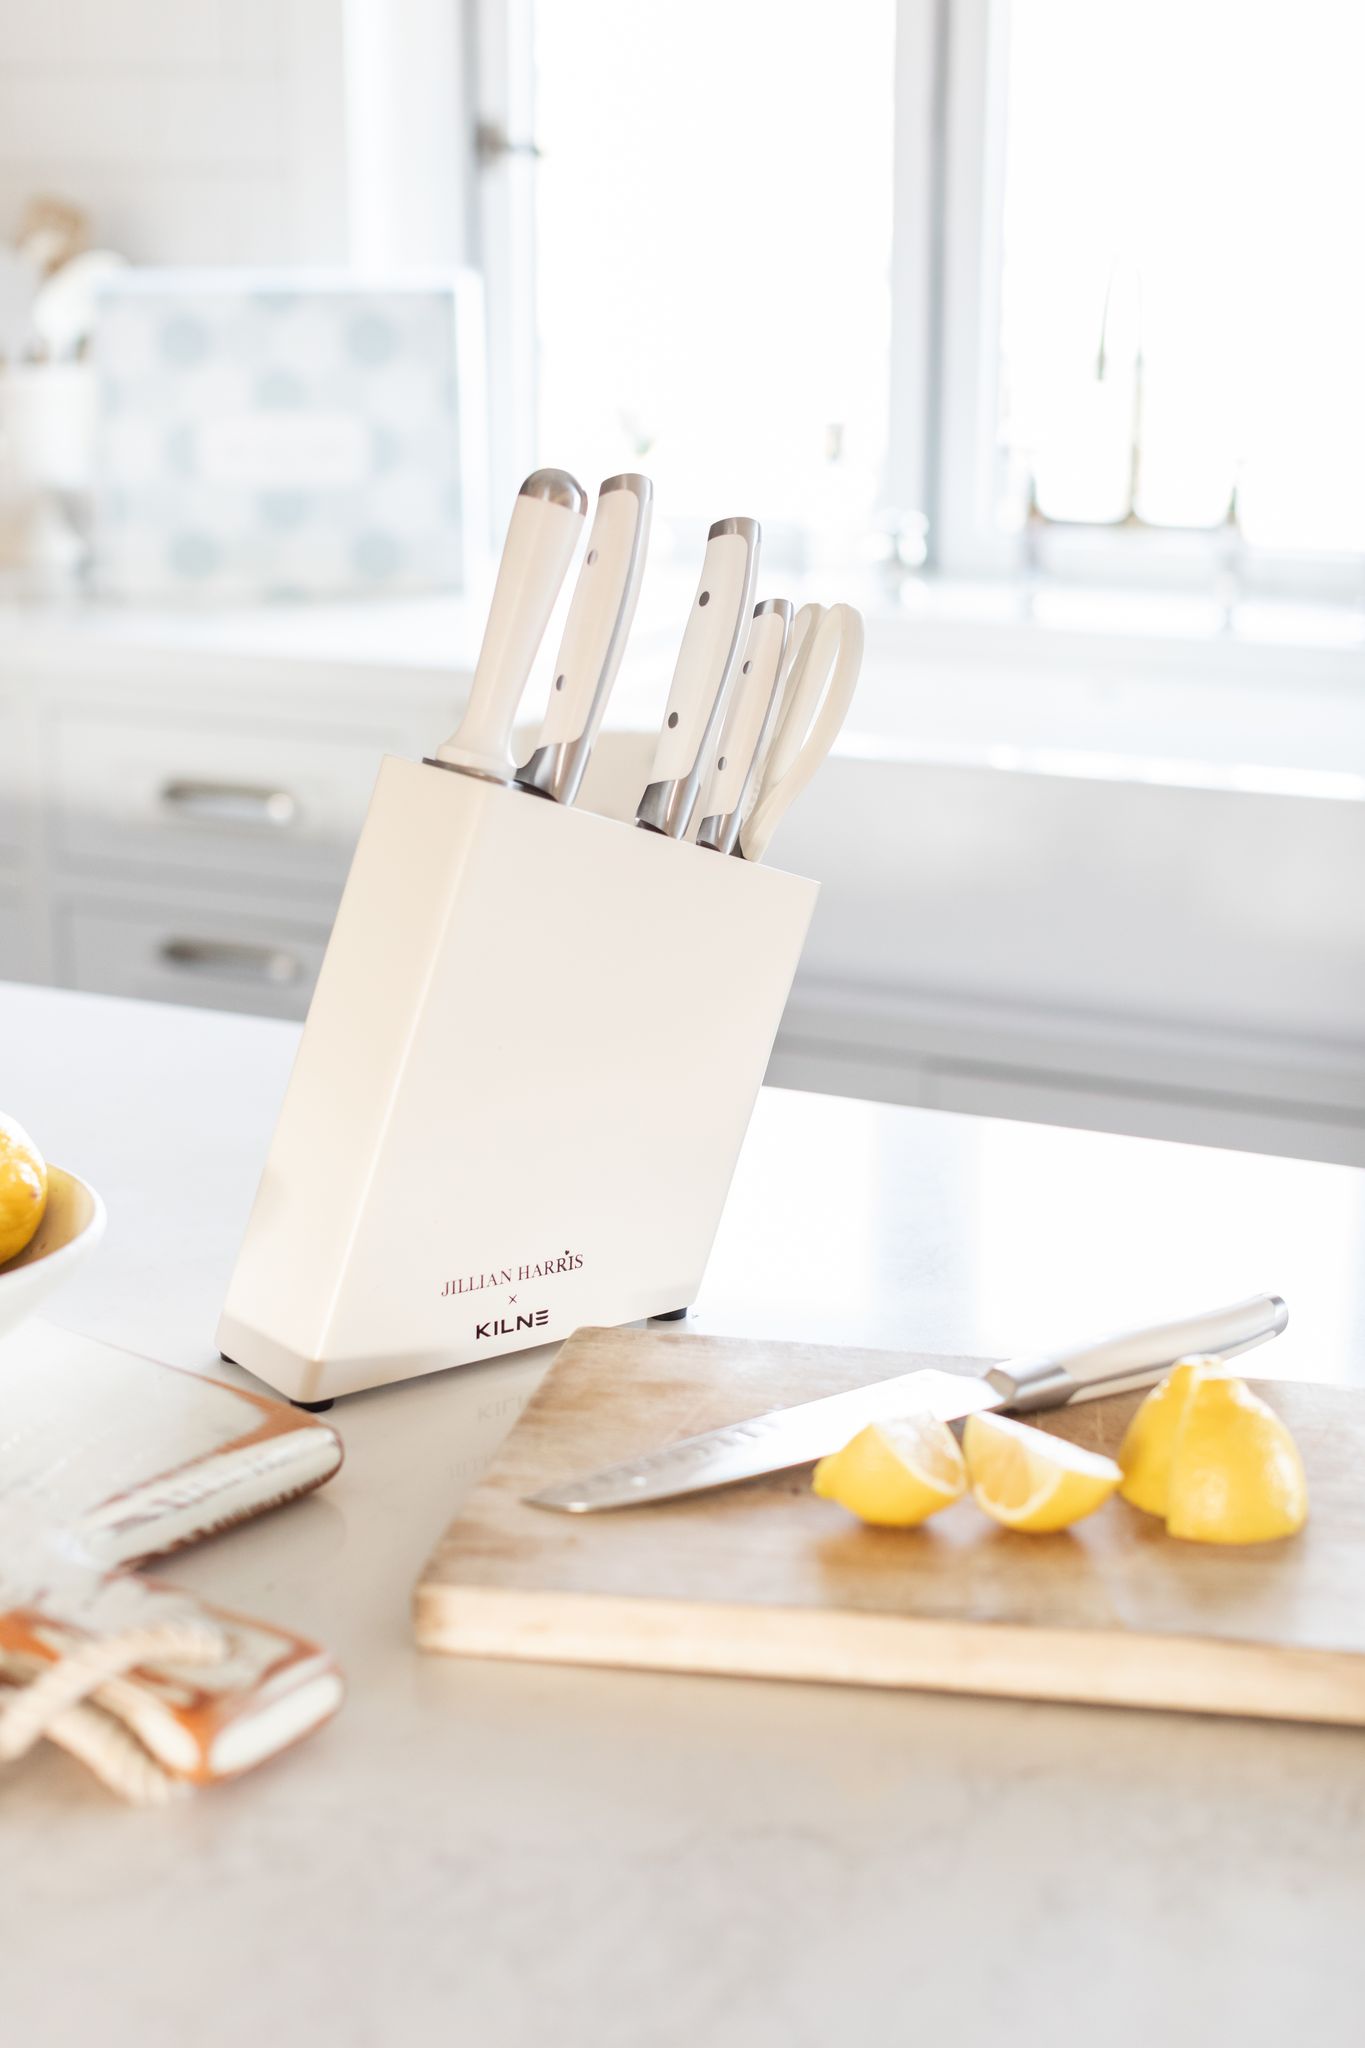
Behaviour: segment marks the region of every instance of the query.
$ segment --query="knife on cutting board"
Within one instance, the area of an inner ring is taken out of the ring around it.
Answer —
[[[645,476],[628,472],[605,480],[599,488],[597,507],[554,668],[547,710],[532,753],[516,775],[517,785],[569,806],[575,801],[630,632],[643,579],[652,509],[653,485]]]
[[[736,851],[740,827],[780,711],[793,609],[786,599],[766,599],[754,609],[739,674],[721,730],[715,762],[708,775],[700,801],[701,822],[696,843],[727,854]]]
[[[637,809],[636,822],[643,828],[678,839],[684,838],[692,821],[703,778],[717,742],[752,608],[761,534],[757,520],[737,516],[719,521],[710,528],[699,583],[682,639],[649,781]]]
[[[468,702],[461,723],[430,758],[433,764],[509,784],[517,768],[509,747],[512,729],[526,682],[582,528],[587,506],[586,492],[573,476],[559,469],[536,471],[522,483],[511,516]]]
[[[573,1514],[651,1504],[797,1468],[839,1450],[868,1423],[919,1414],[950,1422],[987,1409],[1030,1414],[1153,1383],[1181,1357],[1194,1354],[1236,1355],[1280,1334],[1288,1324],[1287,1306],[1279,1296],[1261,1295],[1221,1309],[1114,1337],[1082,1348],[1006,1361],[978,1375],[921,1370],[728,1425],[527,1496],[527,1504]]]

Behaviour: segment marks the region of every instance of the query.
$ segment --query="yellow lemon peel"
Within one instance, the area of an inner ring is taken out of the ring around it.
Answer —
[[[1168,1533],[1183,1540],[1229,1545],[1273,1541],[1299,1532],[1308,1516],[1307,1484],[1300,1454],[1286,1425],[1244,1381],[1229,1374],[1221,1361],[1208,1356],[1183,1359],[1143,1402],[1130,1423],[1118,1455],[1124,1475],[1121,1492],[1132,1505],[1165,1519]]]
[[[13,1119],[0,1113],[0,1265],[17,1255],[30,1243],[43,1219],[47,1203],[48,1181],[46,1163],[25,1130]]]
[[[974,1497],[985,1512],[1005,1527],[1031,1533],[1046,1533],[1064,1529],[1098,1509],[1117,1489],[1122,1475],[1115,1461],[1007,1417],[977,1412],[968,1417],[964,1433],[964,1450]]]
[[[816,1494],[838,1503],[867,1523],[887,1527],[913,1527],[962,1496],[967,1487],[967,1475],[962,1453],[948,1425],[932,1417],[913,1417],[872,1424],[862,1430],[842,1450],[818,1461],[811,1482]]]

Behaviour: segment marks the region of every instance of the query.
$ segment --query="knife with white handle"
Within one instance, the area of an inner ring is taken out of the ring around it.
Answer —
[[[823,614],[810,637],[799,675],[795,675],[787,693],[755,801],[740,830],[740,850],[745,859],[761,860],[781,819],[827,757],[847,715],[861,667],[864,635],[861,616],[853,607],[838,603]]]
[[[652,508],[652,483],[643,475],[628,473],[608,478],[599,488],[598,503],[555,665],[547,710],[532,754],[516,776],[517,785],[567,805],[574,803],[620,664],[634,616],[644,573]]]
[[[701,821],[696,844],[728,854],[736,849],[740,826],[780,710],[786,651],[793,614],[792,604],[781,598],[760,601],[752,618],[739,673],[721,731],[715,762],[707,777],[700,802]]]
[[[693,817],[704,771],[719,733],[751,611],[761,535],[758,523],[748,517],[719,520],[710,529],[699,584],[683,635],[649,781],[637,810],[636,823],[645,828],[678,839],[685,837]]]
[[[1281,1298],[1264,1294],[1223,1309],[1123,1335],[1084,1348],[1007,1361],[980,1374],[957,1374],[925,1369],[729,1425],[527,1497],[530,1505],[571,1513],[650,1504],[800,1467],[839,1450],[862,1428],[873,1422],[923,1414],[950,1422],[987,1409],[1029,1413],[1145,1386],[1159,1378],[1180,1358],[1194,1354],[1235,1355],[1278,1335],[1287,1326],[1288,1312]]]
[[[588,499],[581,485],[565,471],[545,468],[530,475],[520,488],[510,520],[468,703],[459,726],[431,757],[434,764],[510,784],[516,769],[509,741],[523,690],[582,528]]]

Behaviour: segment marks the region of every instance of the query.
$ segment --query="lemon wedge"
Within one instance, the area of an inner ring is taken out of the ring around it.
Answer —
[[[1294,1535],[1304,1526],[1309,1508],[1303,1461],[1285,1423],[1240,1379],[1207,1373],[1196,1375],[1175,1439],[1171,1461],[1166,1524],[1169,1535],[1187,1540],[1223,1544],[1261,1543]]]
[[[1307,1488],[1302,1462],[1290,1432],[1280,1418],[1217,1358],[1196,1356],[1185,1359],[1148,1395],[1130,1422],[1119,1452],[1123,1497],[1138,1508],[1165,1519],[1168,1533],[1186,1540],[1230,1544],[1270,1541],[1297,1533],[1307,1516]]]
[[[1120,1489],[1122,1497],[1140,1510],[1163,1517],[1167,1514],[1171,1464],[1176,1437],[1195,1386],[1207,1374],[1221,1374],[1224,1369],[1218,1358],[1192,1355],[1178,1362],[1169,1374],[1148,1394],[1130,1421],[1117,1456],[1124,1477]]]
[[[25,1130],[13,1119],[0,1113],[0,1265],[19,1254],[30,1242],[42,1221],[46,1208],[48,1184],[46,1163]]]
[[[962,1496],[968,1485],[963,1454],[947,1424],[934,1418],[919,1416],[872,1424],[864,1428],[842,1450],[818,1461],[811,1481],[814,1492],[838,1503],[869,1524],[891,1527],[913,1527]]]
[[[964,1432],[965,1458],[975,1500],[989,1516],[1008,1528],[1033,1533],[1057,1532],[1090,1514],[1110,1498],[1123,1478],[1119,1466],[1112,1460],[1008,1418],[985,1412],[969,1415]]]

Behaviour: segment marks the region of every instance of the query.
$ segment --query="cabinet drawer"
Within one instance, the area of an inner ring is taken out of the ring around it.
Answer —
[[[263,732],[249,727],[67,713],[58,720],[55,777],[58,852],[72,861],[167,866],[232,878],[268,876],[286,883],[325,882],[339,887],[362,823],[381,754],[394,741],[380,737],[316,738],[300,730]]]
[[[64,980],[71,986],[91,991],[218,1009],[303,1018],[327,943],[328,928],[246,913],[218,912],[199,906],[181,911],[73,902],[59,911],[59,941]]]
[[[0,980],[28,982],[43,979],[43,964],[33,922],[17,892],[11,892],[5,885],[3,870],[0,870]]]
[[[0,696],[0,858],[17,851],[22,844],[21,810],[25,796],[26,749],[23,745],[24,735],[18,708],[9,700]]]

